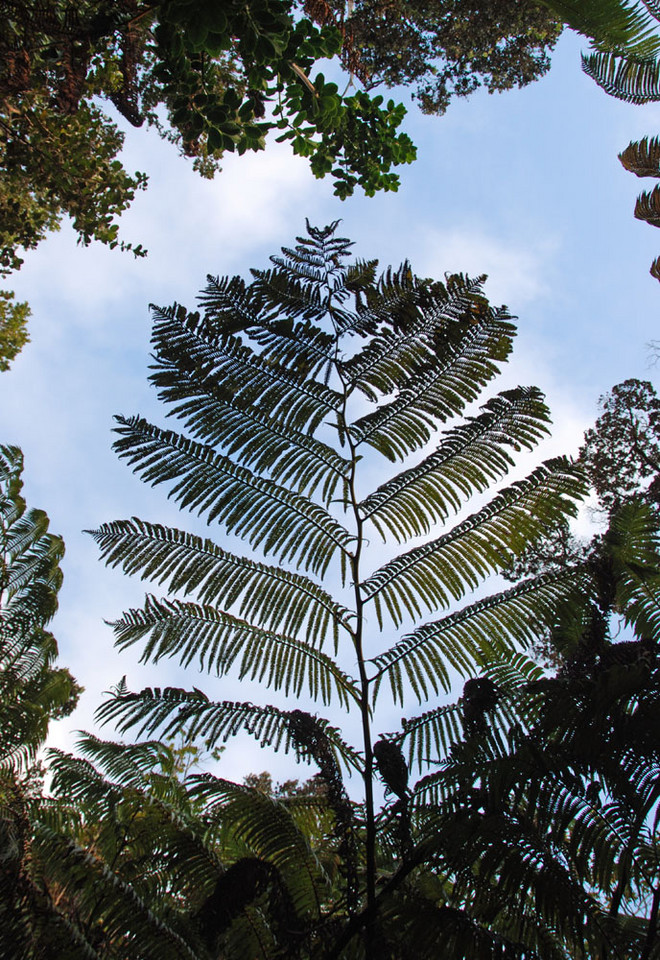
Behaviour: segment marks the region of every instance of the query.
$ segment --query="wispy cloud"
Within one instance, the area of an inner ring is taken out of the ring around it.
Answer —
[[[488,274],[486,293],[493,304],[507,304],[516,312],[519,308],[548,295],[550,288],[548,281],[548,266],[557,245],[547,238],[531,244],[519,241],[512,242],[481,227],[460,226],[446,230],[426,229],[416,243],[418,250],[415,261],[417,272],[431,276],[438,276],[445,272],[461,272],[473,276]]]

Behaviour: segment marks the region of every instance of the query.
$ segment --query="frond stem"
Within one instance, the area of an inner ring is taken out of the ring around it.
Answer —
[[[338,355],[338,336],[336,342],[335,367],[342,388],[343,398],[341,408],[337,411],[338,425],[346,439],[350,454],[350,469],[347,485],[349,507],[353,514],[355,526],[355,551],[349,554],[349,558],[355,601],[356,626],[352,634],[360,681],[360,706],[365,764],[364,770],[366,842],[366,921],[364,927],[365,960],[375,960],[375,924],[377,903],[376,894],[376,827],[374,805],[373,782],[374,762],[370,724],[370,678],[368,677],[363,647],[364,601],[361,588],[360,563],[365,540],[364,535],[364,520],[360,513],[356,485],[357,464],[359,459],[354,439],[347,427],[347,404],[352,389],[344,379]]]

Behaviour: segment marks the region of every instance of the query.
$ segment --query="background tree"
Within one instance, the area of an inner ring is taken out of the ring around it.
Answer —
[[[660,473],[660,401],[651,382],[631,379],[615,386],[599,400],[601,412],[593,428],[586,431],[585,440],[580,452],[580,458],[603,508],[610,512],[635,495],[642,496],[651,504],[657,504]]]
[[[319,27],[297,14],[287,0],[260,0],[252,4],[170,0],[154,3],[137,0],[27,0],[2,0],[0,7],[0,277],[20,268],[25,252],[37,246],[67,215],[82,245],[94,240],[144,256],[142,244],[120,240],[117,219],[147,182],[145,173],[128,174],[118,157],[125,138],[112,118],[115,107],[132,126],[151,125],[189,157],[202,175],[212,177],[224,153],[263,150],[269,133],[291,142],[294,153],[308,157],[315,176],[333,175],[337,195],[345,199],[359,186],[370,196],[378,190],[397,190],[399,180],[392,167],[413,161],[416,151],[407,135],[398,133],[405,107],[359,91],[347,97],[319,72],[309,78],[318,61],[341,53],[341,26],[332,18]],[[343,60],[354,62],[349,50]]]
[[[580,602],[559,608],[552,637],[562,655],[559,670],[549,679],[527,658],[490,665],[485,674],[497,693],[499,716],[489,716],[477,730],[466,725],[464,742],[457,739],[439,773],[428,778],[428,790],[434,791],[440,813],[436,827],[445,829],[440,855],[449,858],[458,873],[478,875],[491,909],[506,914],[513,908],[512,924],[527,922],[543,902],[542,913],[573,942],[571,956],[620,958],[655,957],[660,949],[658,922],[660,880],[656,810],[660,780],[658,776],[659,747],[654,720],[659,699],[658,610],[660,564],[657,511],[638,497],[615,509],[609,529],[585,564],[590,585]],[[465,698],[444,714],[443,725],[452,732],[457,712],[467,715]],[[555,956],[544,939],[539,945],[540,956]],[[617,637],[621,618],[627,625],[623,640]],[[516,872],[526,877],[519,887],[512,886]]]
[[[74,708],[81,690],[67,669],[55,666],[58,644],[46,627],[57,609],[57,597],[61,582],[60,564],[64,551],[62,539],[48,532],[48,518],[42,510],[28,509],[21,495],[23,462],[20,449],[4,445],[0,449],[0,730],[0,900],[0,953],[13,956],[29,938],[32,922],[38,914],[41,895],[38,883],[31,872],[31,810],[40,795],[41,768],[34,762],[38,750],[44,742],[50,720],[69,715]]]
[[[159,428],[138,417],[119,418],[117,449],[149,483],[165,483],[180,502],[265,554],[261,561],[188,533],[134,520],[109,523],[94,534],[108,562],[172,587],[178,598],[147,597],[144,607],[126,612],[115,626],[119,646],[143,643],[145,660],[173,656],[223,676],[233,670],[288,695],[342,706],[357,713],[363,731],[359,750],[347,743],[329,721],[297,709],[210,700],[200,690],[118,690],[100,711],[104,719],[118,718],[121,728],[170,736],[183,727],[192,735],[217,744],[241,731],[318,766],[342,873],[338,889],[322,871],[305,866],[308,848],[277,805],[260,791],[208,775],[199,779],[194,792],[249,852],[280,871],[258,887],[259,896],[284,897],[292,912],[284,924],[262,927],[261,955],[373,956],[385,949],[406,956],[399,930],[400,910],[406,915],[406,934],[430,921],[440,941],[453,937],[454,911],[438,907],[444,882],[415,840],[417,826],[409,819],[417,788],[408,785],[399,736],[374,734],[372,713],[388,687],[397,702],[415,696],[426,705],[451,684],[453,670],[469,678],[495,653],[528,641],[553,610],[556,599],[575,588],[575,576],[541,577],[456,611],[455,604],[490,574],[501,569],[568,510],[583,488],[580,476],[566,460],[555,460],[501,490],[470,517],[450,523],[471,496],[504,478],[514,463],[511,451],[532,447],[547,431],[548,413],[537,390],[522,387],[490,397],[477,416],[464,418],[464,409],[490,383],[510,351],[514,330],[507,313],[488,306],[479,281],[453,275],[444,283],[416,280],[407,264],[376,277],[376,262],[347,263],[350,243],[334,236],[334,227],[310,232],[247,285],[239,278],[210,278],[197,314],[178,306],[156,310],[154,384],[191,436]],[[215,931],[225,950],[244,939],[253,914],[247,910]],[[432,742],[437,726],[432,709],[405,728],[417,743]],[[342,778],[346,768],[359,771],[364,789],[363,803],[349,802]],[[465,922],[492,951],[504,932],[490,929],[483,916]],[[406,468],[368,490],[375,464],[406,460]],[[382,548],[367,550],[374,535],[406,545],[405,551],[382,563]],[[376,769],[391,797],[379,814],[375,795]],[[518,953],[528,945],[524,930],[510,942]],[[382,639],[410,623],[411,629],[394,642]],[[419,624],[427,613],[444,611],[441,619]]]
[[[15,357],[29,339],[27,328],[27,322],[30,315],[30,308],[26,302],[15,302],[15,294],[5,291],[0,291],[0,371],[6,371]]]
[[[100,104],[110,101],[128,122],[138,127],[146,121],[191,157],[202,174],[212,176],[224,151],[262,150],[270,130],[291,141],[295,152],[308,156],[318,177],[333,172],[339,196],[348,196],[358,184],[369,193],[398,186],[390,166],[411,161],[415,152],[407,136],[395,134],[405,109],[362,94],[346,98],[320,74],[312,81],[307,75],[318,60],[339,53],[342,35],[334,22],[319,29],[308,20],[294,17],[291,6],[278,0],[263,0],[246,10],[243,3],[225,4],[91,0],[76,4],[61,0],[38,3],[3,0],[0,23],[0,173],[2,236],[0,266],[7,270],[21,266],[20,250],[34,246],[68,214],[82,243],[96,239],[115,247],[118,243],[116,218],[146,183],[145,175],[128,176],[117,157],[124,138]],[[140,255],[143,248],[122,244]]]
[[[597,502],[591,513],[603,524],[608,523],[623,505],[633,500],[645,503],[653,511],[657,506],[660,461],[659,438],[659,402],[654,387],[650,382],[631,379],[619,384],[599,399],[600,415],[592,428],[587,429],[578,457]],[[604,532],[596,532],[589,538],[576,536],[567,520],[562,520],[550,534],[536,543],[504,573],[514,583],[527,576],[586,566],[599,569],[606,540]],[[565,626],[555,626],[540,635],[535,652],[538,659],[554,670],[561,668],[566,651],[562,635],[570,635]]]
[[[467,96],[483,84],[492,93],[523,86],[539,78],[549,69],[551,52],[562,29],[562,23],[541,4],[531,0],[509,4],[491,0],[442,0],[436,3],[425,0],[384,2],[380,0],[357,0],[353,3],[337,2],[329,4],[345,25],[346,35],[360,55],[356,70],[368,89],[383,83],[389,86],[411,86],[422,110],[427,113],[443,114],[454,96]],[[324,6],[317,0],[308,0],[304,8],[313,19]]]

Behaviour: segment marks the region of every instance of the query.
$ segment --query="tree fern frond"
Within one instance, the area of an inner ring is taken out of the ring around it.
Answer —
[[[273,960],[277,955],[279,947],[275,940],[274,932],[261,903],[247,904],[239,915],[235,917],[223,938],[223,942],[227,955],[238,960]]]
[[[515,651],[505,657],[493,661],[485,665],[484,673],[494,680],[499,687],[511,690],[521,689],[535,683],[544,678],[545,672],[539,664],[525,653],[520,651]],[[574,580],[572,585],[573,589],[579,588],[579,583]],[[572,575],[566,573],[566,580]],[[578,582],[581,571],[577,571],[578,575]]]
[[[441,537],[413,549],[389,562],[364,581],[364,601],[373,601],[380,624],[385,609],[396,625],[400,623],[404,612],[411,616],[420,616],[422,605],[430,610],[447,607],[452,600],[460,599],[468,589],[475,589],[481,580],[504,567],[528,545],[567,513],[574,511],[576,502],[584,495],[585,483],[582,474],[564,458],[557,458],[539,467],[527,478],[501,491],[491,503]]]
[[[655,187],[652,191],[645,191],[640,194],[635,205],[634,215],[637,219],[644,220],[654,226],[660,226],[660,185]]]
[[[14,562],[37,544],[42,537],[46,536],[49,526],[48,517],[44,511],[36,509],[25,510],[24,503],[21,510],[17,510],[17,505],[7,504],[8,510],[3,510],[5,550],[4,551],[9,559]]]
[[[644,138],[640,141],[631,142],[625,150],[619,154],[619,159],[623,167],[639,177],[660,177],[660,137]]]
[[[270,481],[259,478],[209,447],[197,443],[170,431],[165,431],[138,417],[127,419],[117,417],[119,439],[113,447],[148,484],[177,481],[168,494],[183,506],[207,516],[207,523],[217,519],[229,531],[246,538],[251,545],[260,547],[265,554],[274,553],[281,560],[293,558],[315,573],[324,574],[338,547],[344,552],[350,540],[348,532],[319,505]],[[264,511],[269,515],[269,525],[263,525]]]
[[[617,588],[617,607],[621,610],[629,624],[635,627],[638,636],[651,638],[660,636],[660,533],[655,513],[649,505],[639,499],[625,505],[613,516],[608,534],[608,544],[618,571]]]
[[[451,346],[441,358],[404,384],[395,398],[357,420],[351,429],[358,445],[366,442],[391,460],[400,459],[424,445],[430,439],[438,424],[446,421],[449,416],[462,412],[466,404],[477,397],[482,387],[498,372],[497,361],[505,359],[511,347],[513,329],[506,311],[488,311],[486,316],[469,323],[457,322],[461,329],[452,332]]]
[[[114,567],[120,565],[124,571],[161,584],[168,583],[171,590],[196,595],[201,602],[229,608],[238,603],[238,614],[266,629],[276,629],[293,637],[303,633],[309,643],[320,648],[329,636],[337,649],[339,630],[350,632],[350,611],[331,597],[323,588],[304,576],[227,552],[211,541],[186,532],[134,519],[127,521],[115,521],[90,532],[99,546],[107,564]]]
[[[16,446],[0,444],[0,511],[8,522],[24,513],[26,506],[25,500],[20,496],[23,484],[21,477],[24,465],[22,450]]]
[[[466,678],[498,658],[512,656],[517,646],[527,646],[535,640],[544,626],[552,623],[558,603],[579,588],[579,574],[572,570],[562,574],[547,574],[525,581],[505,591],[483,599],[443,618],[423,625],[400,639],[393,647],[371,660],[375,670],[373,677],[375,698],[383,678],[388,678],[394,700],[403,703],[405,677],[420,703],[441,690],[450,691],[453,673]]]
[[[298,371],[295,366],[288,369],[263,357],[236,335],[219,333],[213,317],[200,318],[198,314],[190,314],[176,305],[165,309],[151,307],[155,318],[154,341],[163,362],[172,363],[180,349],[183,355],[180,362],[188,369],[197,371],[206,379],[215,379],[220,392],[223,384],[231,386],[230,397],[235,405],[246,409],[256,403],[273,416],[277,416],[281,423],[299,430],[313,431],[327,414],[336,409],[341,401],[340,395],[323,383],[307,378],[307,360]],[[309,362],[315,362],[312,354]]]
[[[189,312],[179,305],[163,309],[153,304],[149,305],[156,320],[154,325],[153,338],[154,345],[160,347],[165,345],[168,330],[179,335],[186,330],[197,335],[201,341],[207,341],[211,347],[216,344],[220,348],[224,339],[258,323],[258,314],[251,302],[245,281],[239,276],[214,277],[207,274],[207,286],[197,299],[204,312],[201,318],[198,312]]]
[[[70,713],[77,700],[79,689],[68,670],[53,667],[58,652],[55,638],[45,628],[58,609],[58,594],[62,581],[61,561],[64,555],[64,545],[61,538],[50,533],[48,517],[42,510],[28,508],[21,494],[23,461],[21,451],[16,447],[0,445],[0,730],[0,768],[16,773],[25,771],[45,739],[50,717]]]
[[[187,903],[193,885],[202,889],[188,918],[211,955],[237,958],[374,955],[382,944],[398,956],[413,950],[511,959],[602,955],[605,882],[622,883],[614,855],[627,847],[608,842],[608,828],[633,841],[630,812],[655,797],[657,777],[617,745],[617,722],[626,713],[626,735],[660,755],[648,682],[658,658],[648,639],[615,664],[604,612],[594,607],[618,577],[608,544],[586,564],[533,579],[459,610],[466,592],[515,561],[525,549],[573,511],[586,486],[578,467],[566,459],[551,460],[452,527],[430,530],[507,475],[517,450],[531,449],[547,430],[548,414],[538,390],[520,388],[497,395],[460,424],[446,423],[479,397],[510,353],[515,328],[507,311],[491,309],[477,280],[450,275],[444,284],[415,278],[408,263],[377,278],[375,261],[348,265],[348,242],[334,237],[336,224],[299,239],[249,282],[212,278],[202,299],[203,317],[176,307],[156,312],[154,381],[161,397],[196,436],[183,438],[137,419],[121,421],[119,451],[149,483],[169,483],[172,497],[300,572],[234,556],[202,538],[136,521],[106,525],[95,533],[107,561],[189,595],[148,600],[116,623],[118,645],[139,642],[146,657],[175,656],[223,675],[229,670],[282,690],[296,701],[304,694],[356,710],[362,751],[349,747],[333,726],[305,711],[210,699],[200,691],[118,688],[97,715],[148,737],[180,735],[211,748],[240,733],[317,766],[309,817],[296,816],[293,801],[272,798],[290,787],[254,790],[208,776],[179,783],[165,756],[141,781],[147,758],[91,742],[85,756],[103,771],[98,781],[81,766],[81,795],[97,813],[96,846],[109,856],[122,826],[146,797],[150,816],[129,835],[138,864],[132,881],[146,902]],[[371,716],[386,678],[397,703],[409,687],[422,702],[442,692],[456,673],[466,679],[462,697],[447,707],[424,703],[421,714],[375,743]],[[385,615],[397,625],[441,609],[445,616],[410,631],[367,663],[369,602],[382,635]],[[420,450],[434,437],[437,446],[359,502],[357,492],[375,468],[367,447],[394,461]],[[572,655],[557,678],[546,677],[519,651],[539,639],[539,630]],[[380,559],[366,536],[366,520],[401,540],[432,534],[368,575]],[[418,764],[439,763],[438,771],[409,790],[406,776],[387,779],[387,745],[403,770],[402,743]],[[332,599],[323,578],[335,553],[350,576],[351,611]],[[324,638],[345,631],[359,669],[355,680],[321,649]],[[596,764],[584,759],[590,742],[599,744],[599,794],[610,828],[585,811]],[[243,869],[258,878],[213,928],[213,898],[229,896]],[[634,842],[640,854],[625,883],[636,885],[653,848],[648,812]],[[639,583],[620,599],[638,628],[655,615],[639,601]],[[347,769],[364,779],[364,803],[349,798],[342,778]],[[373,788],[378,773],[397,795],[377,811]],[[641,579],[642,551],[619,565]],[[600,874],[589,863],[588,844],[603,861]],[[621,925],[613,915],[608,922],[619,946]],[[597,704],[597,718],[584,716],[586,703]],[[108,797],[105,819],[94,796]],[[179,869],[168,887],[167,864]],[[190,856],[194,881],[183,876]],[[111,790],[124,791],[113,809]]]
[[[137,790],[148,788],[151,776],[161,767],[171,764],[171,749],[161,742],[156,740],[127,744],[104,740],[90,733],[82,733],[76,741],[76,746],[82,755],[102,767],[106,775],[121,783],[123,788],[130,787]]]
[[[285,346],[283,338],[290,337],[296,348],[313,364],[315,356],[317,370],[322,369],[332,358],[331,348],[332,336],[315,325],[321,321],[327,310],[327,292],[323,286],[294,277],[284,268],[276,266],[269,269],[251,269],[253,280],[250,288],[251,300],[262,321],[261,331],[254,330],[255,335],[267,337],[265,341],[280,347]],[[302,324],[293,323],[298,318],[302,318]]]
[[[213,446],[222,446],[225,453],[243,466],[254,469],[311,496],[317,487],[321,485],[323,500],[327,504],[334,496],[337,485],[347,474],[347,462],[330,447],[312,436],[281,426],[280,422],[255,408],[241,409],[227,395],[227,386],[217,387],[215,379],[207,381],[199,374],[192,375],[177,368],[168,369],[163,364],[151,379],[159,388],[159,398],[174,405],[167,415],[181,419],[193,437]]]
[[[350,700],[359,701],[359,694],[354,680],[338,667],[333,660],[304,641],[261,629],[214,607],[175,600],[160,600],[148,595],[144,607],[127,611],[113,626],[117,645],[121,650],[144,639],[142,660],[155,662],[164,657],[177,657],[183,666],[189,666],[193,660],[199,660],[199,668],[223,677],[236,665],[239,679],[256,680],[298,698],[304,690],[315,700],[320,699],[328,705],[335,695],[342,706],[348,707]]]
[[[515,462],[508,450],[532,449],[542,436],[548,433],[549,413],[540,392],[534,388],[518,388],[493,397],[482,407],[483,413],[450,431],[437,450],[421,463],[384,484],[360,503],[362,517],[371,519],[381,534],[385,526],[399,541],[428,533],[433,523],[445,521],[451,511],[458,512],[463,501],[476,492],[483,492],[494,482],[504,477]]]
[[[216,815],[221,821],[224,829],[228,828],[257,856],[274,865],[281,871],[297,912],[301,915],[308,914],[318,917],[324,889],[328,884],[320,863],[314,855],[285,805],[258,790],[207,774],[192,776],[191,796],[203,801],[210,816]]]
[[[629,56],[619,57],[612,53],[592,53],[582,56],[582,68],[607,94],[623,101],[634,104],[642,104],[660,100],[660,59],[642,59],[634,59]]]
[[[648,10],[655,19],[660,22],[660,2],[657,0],[642,0],[642,1]]]
[[[369,339],[359,351],[341,363],[348,382],[372,400],[393,392],[427,363],[436,359],[439,341],[454,321],[464,320],[483,308],[486,302],[482,292],[483,276],[472,279],[458,275],[448,276],[445,283],[421,281],[413,275],[410,265],[406,260],[396,272],[390,268],[381,276],[376,286],[357,293],[355,312],[347,329],[352,333],[369,334]],[[452,329],[461,330],[455,322]]]
[[[87,810],[105,808],[120,801],[124,784],[137,790],[144,787],[144,775],[135,769],[129,770],[125,764],[120,771],[115,766],[115,770],[122,778],[123,784],[109,782],[90,760],[69,754],[57,748],[49,748],[47,754],[53,794],[60,797],[66,797],[68,802]]]
[[[271,360],[288,370],[299,379],[313,379],[332,362],[333,354],[332,336],[312,321],[321,319],[327,311],[318,288],[292,281],[283,270],[252,271],[254,280],[244,292],[244,321],[239,328],[263,349],[267,349]],[[212,345],[232,323],[232,304],[226,302],[224,289],[232,281],[228,279],[208,276],[206,289],[199,299],[206,311],[201,321],[197,314],[179,315],[189,332],[208,338]],[[157,327],[154,331],[154,340],[161,352],[170,357],[175,356]]]
[[[547,6],[572,28],[592,40],[598,49],[637,57],[641,59],[656,56],[660,51],[660,42],[657,35],[657,24],[650,8],[640,10],[640,5],[634,0],[542,0]]]
[[[660,281],[660,257],[657,257],[652,263],[649,272],[653,278]]]
[[[122,733],[134,728],[137,736],[159,733],[160,737],[170,737],[183,730],[190,739],[200,738],[211,745],[223,742],[243,730],[258,739],[261,746],[286,752],[297,749],[289,728],[291,723],[290,713],[271,706],[262,707],[251,703],[211,702],[201,690],[186,691],[172,687],[163,689],[148,688],[136,693],[126,691],[114,695],[98,708],[96,716],[100,722],[118,721],[118,728]],[[360,755],[341,739],[337,730],[321,718],[317,718],[336,756],[346,767],[361,771],[362,763]]]
[[[100,860],[74,842],[39,824],[35,828],[35,847],[40,858],[47,866],[50,876],[57,880],[68,893],[75,894],[81,912],[92,911],[96,923],[102,922],[102,933],[112,941],[121,939],[125,958],[161,960],[165,951],[173,951],[173,957],[197,960],[198,954],[173,927],[158,916],[136,893],[132,885],[126,883]]]
[[[355,285],[355,310],[347,311],[334,322],[341,335],[349,334],[370,337],[359,351],[343,361],[342,368],[349,384],[359,389],[371,399],[376,399],[378,389],[382,394],[390,391],[392,384],[388,379],[387,346],[390,351],[393,369],[401,373],[402,364],[397,355],[421,358],[428,357],[428,345],[422,342],[414,346],[415,334],[429,334],[442,321],[424,314],[420,303],[421,291],[426,285],[413,275],[409,262],[405,261],[397,270],[387,268],[376,283]]]
[[[376,283],[376,273],[379,261],[376,259],[358,259],[346,265],[345,281],[344,281],[346,289],[355,295],[359,295],[360,293],[373,287]]]
[[[32,523],[32,510],[23,518],[24,524],[16,524],[21,542],[16,542],[13,537],[14,529],[10,528],[9,532],[7,557],[9,562],[3,573],[3,589],[6,597],[10,600],[17,596],[24,600],[26,612],[30,607],[30,596],[33,591],[37,591],[42,601],[46,599],[42,588],[49,589],[54,604],[62,579],[59,564],[64,555],[64,546],[61,538],[41,532]],[[52,604],[48,614],[43,610],[41,616],[50,620],[56,609]],[[22,534],[27,533],[31,541],[28,546]]]
[[[447,756],[454,745],[460,741],[463,735],[463,728],[460,705],[453,703],[432,709],[415,718],[402,720],[402,741],[407,747],[409,764],[416,763],[419,769],[440,757]]]
[[[339,221],[335,221],[324,228],[314,228],[306,221],[308,237],[296,236],[297,245],[294,249],[282,247],[282,257],[272,256],[271,261],[286,270],[294,277],[301,276],[326,285],[330,289],[344,278],[344,261],[348,258],[353,242],[345,238],[333,236]]]

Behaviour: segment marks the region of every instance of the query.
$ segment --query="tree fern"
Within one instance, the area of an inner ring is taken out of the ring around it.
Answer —
[[[658,565],[657,514],[649,504],[633,498],[615,511],[607,534],[595,543],[585,566],[595,582],[579,612],[580,630],[563,647],[569,654],[554,678],[548,678],[521,656],[488,665],[483,675],[494,683],[495,697],[481,702],[486,714],[481,724],[466,723],[466,688],[462,700],[405,722],[402,743],[421,766],[439,755],[445,758],[415,786],[412,800],[428,850],[443,867],[446,887],[463,900],[471,889],[470,912],[479,918],[481,909],[488,909],[493,930],[502,921],[518,923],[533,910],[542,916],[554,940],[558,933],[570,955],[633,958],[655,956],[659,902],[657,897],[658,803],[660,796],[660,743],[653,720],[660,691],[656,585]],[[604,611],[615,611],[625,618],[635,638],[615,643]],[[553,630],[562,631],[566,622],[559,618]]]
[[[0,750],[0,767],[22,756],[26,761],[33,756],[45,738],[50,717],[66,715],[75,705],[79,690],[68,670],[53,667],[58,652],[56,640],[45,628],[56,612],[58,592],[62,581],[60,563],[64,554],[63,540],[49,532],[48,516],[42,511],[27,508],[21,494],[23,461],[21,452],[17,447],[0,446],[0,706],[3,735]]]
[[[590,39],[598,49],[626,55],[640,59],[648,59],[657,55],[660,51],[655,22],[659,18],[657,3],[653,0],[574,0],[542,0],[545,4],[572,28]]]
[[[350,243],[335,235],[336,223],[323,230],[312,229],[247,283],[237,278],[210,278],[200,301],[201,312],[155,308],[153,382],[171,414],[191,435],[165,430],[138,417],[118,418],[116,450],[147,483],[165,486],[171,498],[235,538],[219,547],[209,539],[137,520],[111,522],[93,533],[107,562],[189,596],[147,599],[142,608],[128,611],[114,624],[119,645],[141,643],[145,660],[171,656],[224,676],[248,677],[292,697],[339,703],[360,717],[361,746],[350,746],[328,721],[300,710],[212,699],[202,692],[152,688],[135,694],[119,686],[99,715],[143,736],[170,736],[178,731],[218,744],[242,731],[319,767],[333,829],[329,841],[344,869],[339,885],[321,895],[314,851],[297,846],[296,824],[246,789],[209,776],[194,791],[226,826],[241,856],[271,865],[273,875],[254,865],[254,900],[223,926],[222,943],[232,957],[243,935],[256,955],[274,956],[303,950],[329,958],[342,942],[351,955],[375,956],[394,903],[377,894],[377,871],[395,849],[411,850],[412,837],[405,791],[376,816],[373,730],[386,677],[396,700],[415,692],[431,717],[440,688],[448,689],[455,670],[470,678],[500,653],[530,643],[533,619],[548,620],[553,602],[577,588],[575,578],[543,578],[456,610],[460,602],[571,510],[584,491],[581,475],[567,459],[550,460],[527,477],[487,493],[506,478],[520,449],[530,450],[548,431],[549,414],[538,391],[525,387],[486,397],[480,413],[470,409],[510,354],[515,328],[507,310],[491,308],[482,292],[482,280],[450,275],[444,283],[417,279],[408,264],[377,276],[375,261],[348,263]],[[454,741],[456,733],[431,720],[424,734],[419,724],[379,740],[382,757],[408,735],[413,757]],[[297,941],[260,922],[280,894],[294,911]],[[363,803],[348,802],[341,776],[346,767],[359,771],[364,790]],[[393,629],[444,611],[444,617],[396,638]],[[334,946],[317,938],[325,923],[332,925]],[[259,555],[246,557],[234,544],[241,538]],[[487,500],[465,516],[473,495]]]

